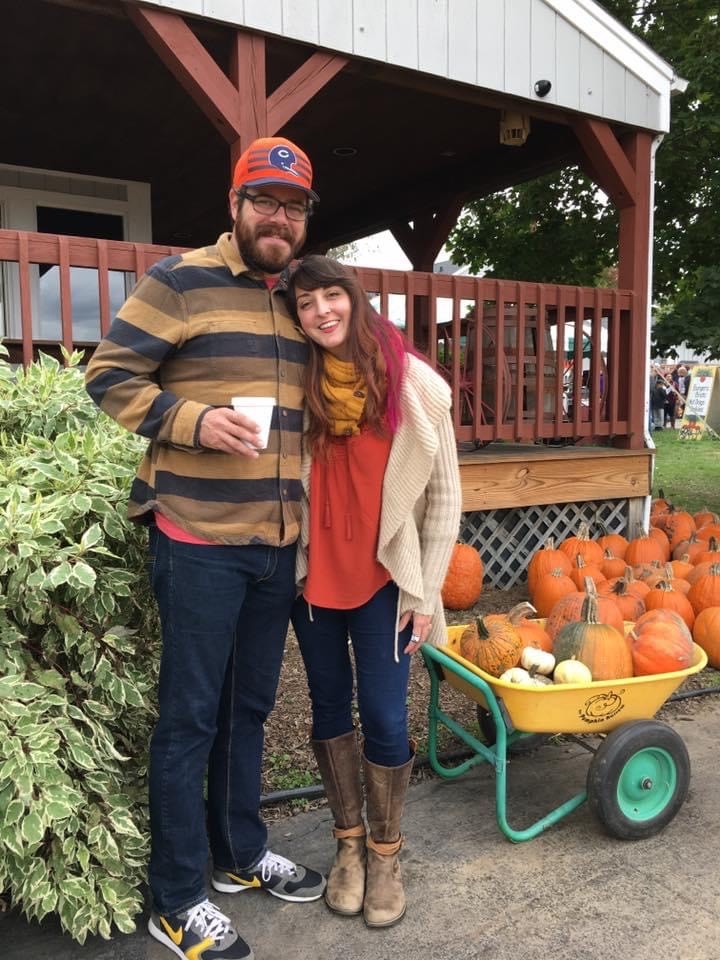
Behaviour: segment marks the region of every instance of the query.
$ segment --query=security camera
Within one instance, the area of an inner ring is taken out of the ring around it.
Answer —
[[[546,79],[542,79],[537,81],[534,85],[534,89],[537,96],[542,98],[546,96],[550,91],[552,87],[552,82]]]

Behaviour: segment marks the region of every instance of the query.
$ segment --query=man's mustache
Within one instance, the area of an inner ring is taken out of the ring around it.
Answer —
[[[269,225],[267,226],[261,226],[256,229],[256,240],[266,236],[280,238],[292,244],[292,236],[289,230],[281,226],[274,227]]]

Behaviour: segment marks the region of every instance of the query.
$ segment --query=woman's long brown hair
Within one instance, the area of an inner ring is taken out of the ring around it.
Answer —
[[[297,319],[297,299],[300,292],[335,286],[341,287],[349,296],[352,308],[348,336],[351,360],[366,383],[367,394],[363,422],[382,435],[396,430],[399,420],[399,391],[404,370],[407,347],[402,336],[393,324],[375,311],[352,269],[328,257],[317,255],[306,256],[290,278],[288,290],[288,306]],[[323,374],[323,349],[313,341],[309,340],[310,355],[305,374],[306,400],[310,415],[309,442],[314,455],[325,455],[331,437],[330,422],[323,399],[321,385]]]

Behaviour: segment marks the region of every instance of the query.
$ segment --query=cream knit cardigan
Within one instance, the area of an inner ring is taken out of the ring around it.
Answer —
[[[461,491],[454,432],[450,414],[451,392],[444,380],[419,358],[408,353],[406,371],[401,384],[400,399],[401,422],[393,438],[384,478],[377,559],[388,571],[399,589],[395,637],[395,659],[399,660],[397,624],[403,613],[412,611],[433,616],[428,641],[437,646],[446,644],[446,625],[440,593],[452,550],[458,536],[461,508]],[[298,543],[296,574],[298,589],[302,592],[307,574],[311,456],[304,449],[301,467],[301,477],[304,493],[301,508],[301,531]]]

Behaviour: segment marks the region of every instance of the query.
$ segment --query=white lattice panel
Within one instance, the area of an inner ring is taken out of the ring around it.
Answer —
[[[461,520],[460,539],[479,550],[485,570],[485,583],[497,588],[506,588],[526,579],[526,568],[531,555],[551,536],[558,542],[575,533],[579,524],[584,521],[590,524],[592,534],[597,535],[596,525],[600,523],[607,532],[626,533],[629,501],[622,499],[611,501],[557,504],[464,513]]]

